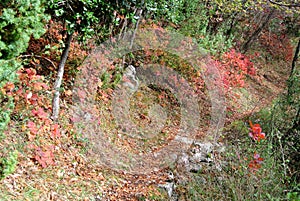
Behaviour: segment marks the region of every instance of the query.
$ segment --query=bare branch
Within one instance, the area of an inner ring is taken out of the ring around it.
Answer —
[[[273,4],[280,6],[291,8],[292,7],[300,7],[300,4],[285,4],[276,2],[272,0],[269,0],[270,3]]]

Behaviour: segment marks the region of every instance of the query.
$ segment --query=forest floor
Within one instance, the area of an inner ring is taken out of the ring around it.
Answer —
[[[158,188],[158,184],[163,184],[168,178],[168,168],[153,173],[145,174],[131,174],[121,171],[117,172],[110,169],[99,166],[92,158],[88,157],[88,152],[86,146],[86,141],[78,136],[74,131],[73,125],[69,122],[68,109],[70,106],[67,102],[63,100],[61,114],[61,124],[60,131],[61,137],[52,142],[53,148],[52,153],[42,144],[46,144],[50,140],[49,136],[43,135],[38,136],[38,141],[31,142],[27,139],[29,134],[20,120],[28,120],[29,117],[20,117],[12,120],[6,133],[6,137],[0,144],[1,150],[7,150],[14,149],[18,150],[18,164],[15,171],[0,182],[0,200],[102,200],[102,196],[106,200],[166,200],[167,193]],[[227,100],[231,110],[227,111],[226,126],[240,119],[246,119],[263,108],[270,106],[272,102],[284,90],[290,67],[287,63],[276,61],[276,63],[268,63],[258,60],[255,64],[257,71],[257,76],[247,79],[243,88],[235,88]],[[40,157],[45,157],[45,166],[43,169],[32,148],[32,144],[39,145],[44,148]],[[138,116],[135,120],[141,120],[146,122],[148,118]],[[153,101],[154,97],[149,96],[147,101]],[[109,129],[113,130],[116,128],[109,125]],[[26,108],[22,106],[19,110],[26,110]],[[53,154],[53,162],[49,155]],[[157,146],[150,143],[149,146]],[[231,136],[236,135],[231,132]],[[143,94],[139,96],[143,98]],[[168,107],[172,108],[172,104]]]

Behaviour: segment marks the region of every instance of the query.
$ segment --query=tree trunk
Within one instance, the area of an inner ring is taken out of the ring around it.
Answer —
[[[57,77],[54,86],[54,91],[52,103],[52,117],[51,117],[53,121],[57,121],[58,120],[59,112],[60,107],[59,104],[60,89],[63,77],[65,64],[69,54],[70,46],[72,39],[73,33],[69,34],[67,34],[67,37],[65,43],[65,47],[63,51],[61,56],[61,60],[58,67]]]
[[[267,24],[270,20],[275,10],[274,7],[269,13],[267,17],[266,17],[264,22],[261,25],[249,38],[243,46],[242,48],[242,52],[245,54],[248,50],[253,41],[256,40],[259,35],[263,29]]]
[[[291,78],[293,74],[295,69],[297,59],[298,59],[300,48],[300,37],[296,48],[296,50],[293,58],[291,72],[290,71],[290,76]]]
[[[143,10],[141,9],[140,8],[138,16],[138,20],[137,20],[133,34],[130,42],[130,51],[132,48],[133,44],[136,34],[139,24],[139,22],[140,22]]]
[[[300,37],[298,41],[298,42],[293,59],[292,64],[292,66],[289,78],[288,91],[288,95],[287,93],[288,98],[291,98],[293,95],[293,89],[294,81],[292,77],[294,76],[295,66],[296,68],[296,63],[298,59],[300,50]],[[293,124],[292,129],[299,129],[300,123],[300,109],[299,107]]]
[[[240,11],[235,11],[231,16],[233,17],[228,19],[230,20],[231,18],[230,26],[229,24],[229,28],[225,33],[227,41],[228,40],[232,32],[233,28],[235,25],[236,24],[239,12]],[[242,3],[242,10],[245,10],[246,8],[246,6],[245,6],[248,0],[243,0]]]
[[[293,92],[292,88],[294,84],[294,82],[292,78],[293,74],[294,74],[295,68],[299,53],[300,49],[300,37],[298,43],[298,44],[296,48],[292,63],[292,65],[290,75],[288,81],[288,91],[287,98],[290,98],[292,95],[292,90]]]

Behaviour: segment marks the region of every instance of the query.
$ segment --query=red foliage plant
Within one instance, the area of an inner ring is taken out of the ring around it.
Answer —
[[[253,140],[260,142],[258,141],[265,139],[265,133],[262,133],[262,129],[259,124],[255,124],[253,125],[251,121],[249,121],[250,127],[251,129],[251,133],[250,131],[249,135]]]
[[[260,142],[258,141],[265,139],[265,133],[262,133],[262,129],[259,124],[255,124],[253,125],[251,121],[249,121],[251,132],[250,131],[249,136],[255,141]],[[252,160],[249,162],[248,166],[251,172],[255,172],[261,168],[261,165],[264,159],[260,157],[260,155],[259,154],[255,152]]]
[[[48,146],[44,147],[44,150],[40,147],[35,146],[35,154],[34,159],[44,168],[51,165],[55,165],[54,158],[54,147],[52,146]]]
[[[28,116],[30,120],[22,126],[22,131],[27,131],[28,141],[33,142],[37,140],[37,136],[42,137],[49,139],[42,143],[38,146],[32,144],[30,148],[33,154],[32,158],[40,164],[44,168],[50,165],[54,165],[54,155],[55,145],[51,145],[55,142],[58,143],[61,136],[58,124],[54,124],[50,118],[49,112],[51,111],[51,102],[49,98],[43,90],[49,89],[48,85],[44,81],[43,76],[37,75],[36,69],[29,68],[25,68],[27,69],[22,69],[17,72],[19,76],[19,83],[16,85],[11,83],[7,83],[1,90],[5,94],[11,96],[14,100],[15,104],[14,113],[21,113]]]
[[[216,65],[221,72],[222,73],[224,86],[227,90],[230,87],[243,87],[245,83],[244,82],[245,78],[246,80],[246,75],[254,76],[256,73],[254,66],[254,65],[247,56],[235,51],[236,50],[232,49],[230,51],[223,54],[221,60],[222,61],[216,61]]]
[[[257,153],[254,153],[253,158],[248,165],[249,168],[251,172],[255,172],[259,170],[261,167],[261,165],[264,159],[260,157],[261,156]]]

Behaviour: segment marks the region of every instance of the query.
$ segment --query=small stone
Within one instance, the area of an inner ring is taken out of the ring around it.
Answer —
[[[157,186],[165,190],[166,190],[169,197],[170,199],[172,196],[173,192],[175,188],[174,182],[167,182],[164,184],[160,184]]]

